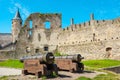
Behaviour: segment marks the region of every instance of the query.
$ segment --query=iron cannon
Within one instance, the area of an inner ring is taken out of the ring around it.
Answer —
[[[74,54],[76,55],[71,55],[61,56],[55,57],[55,63],[56,63],[59,70],[61,70],[73,72],[83,72],[84,68],[84,64],[82,63],[81,62],[82,58],[83,59],[85,58],[83,57],[79,54]]]
[[[20,58],[20,61],[24,63],[24,69],[22,70],[22,74],[26,75],[30,74],[34,74],[39,77],[43,75],[48,76],[52,74],[53,74],[53,72],[57,73],[55,74],[58,75],[58,69],[56,64],[54,64],[54,60],[55,58],[52,52],[48,52],[44,54],[40,54],[28,56],[22,56],[24,57]]]
[[[60,56],[55,57],[55,59],[72,59],[70,60],[75,61],[79,62],[83,59],[85,58],[83,57],[79,54],[74,54],[76,55],[72,55]]]
[[[55,58],[52,52],[46,52],[48,53],[41,54],[37,54],[29,56],[24,56],[20,58],[20,61],[23,62],[25,60],[27,60],[32,59],[30,60],[35,59],[41,60],[39,61],[45,63],[49,64],[54,63],[54,58]]]

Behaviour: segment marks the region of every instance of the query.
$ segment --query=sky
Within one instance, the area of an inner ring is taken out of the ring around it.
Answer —
[[[93,13],[94,13],[94,16],[95,20],[105,20],[114,19],[120,17],[120,0],[0,0],[0,33],[11,33],[12,24],[11,26],[11,24],[17,10],[18,7],[24,24],[25,19],[32,13],[37,13],[35,12],[44,13],[61,13],[62,15],[62,27],[64,28],[70,25],[70,19],[73,18],[74,18],[74,23],[77,24],[85,22],[90,20],[90,14]]]

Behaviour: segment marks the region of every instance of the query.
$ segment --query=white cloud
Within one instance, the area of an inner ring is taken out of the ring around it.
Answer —
[[[9,8],[8,8],[10,13],[15,13],[16,11],[16,7],[11,8],[10,6]]]
[[[19,3],[14,1],[15,0],[11,0],[11,5],[14,5],[8,8],[8,9],[10,13],[15,14],[17,10],[17,8],[19,8],[21,16],[22,16],[22,19],[24,19],[29,16],[30,13],[27,8],[23,6]]]

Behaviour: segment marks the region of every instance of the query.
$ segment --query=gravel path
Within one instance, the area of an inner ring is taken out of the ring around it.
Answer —
[[[82,73],[72,73],[64,71],[59,71],[59,76],[56,78],[47,78],[47,80],[74,80],[79,77],[81,76],[90,77],[88,78],[93,78],[99,74],[107,74],[103,72],[91,71],[85,71]],[[12,79],[19,80],[36,80],[36,78],[36,77],[32,75],[28,75],[24,76],[20,73],[22,73],[22,70],[18,69],[8,68],[0,68],[0,76],[6,76],[15,75],[12,77],[13,76],[9,77],[9,80],[14,80]],[[41,80],[41,78],[37,79],[37,80]]]
[[[8,68],[0,68],[0,76],[4,76],[15,75],[21,75],[22,71],[20,69]]]

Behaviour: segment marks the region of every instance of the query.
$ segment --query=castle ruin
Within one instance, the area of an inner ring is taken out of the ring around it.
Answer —
[[[80,24],[74,24],[74,20],[72,18],[71,21],[71,25],[63,29],[61,25],[61,14],[56,13],[52,14],[48,13],[44,14],[38,13],[29,14],[31,15],[25,20],[24,25],[22,25],[22,19],[21,19],[19,11],[16,14],[15,18],[12,21],[12,42],[15,43],[16,43],[16,55],[22,56],[26,54],[33,54],[46,51],[57,51],[61,53],[62,54],[74,54],[79,53],[83,55],[86,59],[100,59],[105,58],[120,59],[120,18],[118,18],[111,20],[95,20],[93,14],[90,15],[90,21]],[[50,27],[48,28],[47,29],[45,23],[48,22],[50,23]]]

